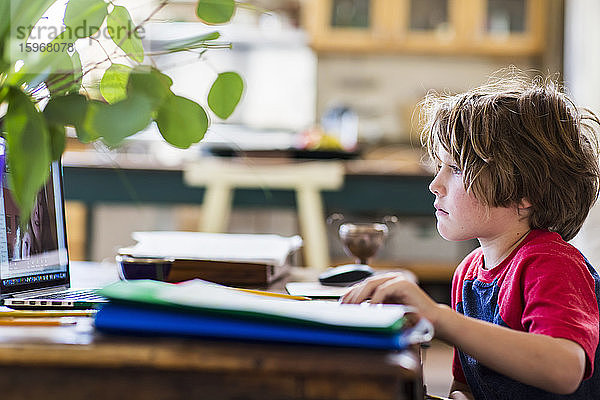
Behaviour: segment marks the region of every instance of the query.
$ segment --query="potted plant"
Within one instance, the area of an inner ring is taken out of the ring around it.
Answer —
[[[209,125],[209,118],[202,106],[193,101],[175,94],[171,91],[172,79],[147,62],[141,38],[145,26],[151,17],[168,4],[168,0],[160,0],[157,7],[140,24],[134,24],[128,9],[109,0],[68,0],[62,26],[56,33],[39,23],[44,14],[56,0],[1,0],[0,5],[0,130],[8,148],[6,156],[13,194],[21,212],[21,221],[27,221],[37,194],[47,180],[51,162],[61,157],[65,147],[65,126],[74,127],[81,142],[87,143],[99,140],[114,148],[127,137],[147,127],[154,120],[163,139],[177,148],[186,148],[202,139]],[[240,99],[244,84],[238,73],[226,71],[218,74],[207,96],[207,104],[216,115],[224,120],[232,113]],[[196,11],[198,18],[206,24],[224,24],[231,20],[236,8],[235,0],[197,0]],[[109,37],[127,63],[118,62],[122,59],[105,51],[99,59],[82,61],[77,44],[85,40],[98,41],[98,35]],[[218,41],[220,34],[216,31],[169,44],[165,51],[172,52],[230,46]],[[107,62],[111,63],[98,84],[99,91],[86,90],[82,85],[85,76]],[[40,40],[45,33],[47,40]]]

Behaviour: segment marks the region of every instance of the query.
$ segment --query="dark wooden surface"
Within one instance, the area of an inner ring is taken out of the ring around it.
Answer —
[[[77,325],[56,327],[0,327],[0,382],[3,398],[16,399],[196,399],[422,399],[422,377],[419,353],[416,348],[400,352],[298,345],[173,338],[155,338],[98,334],[91,325],[91,319],[81,318]]]

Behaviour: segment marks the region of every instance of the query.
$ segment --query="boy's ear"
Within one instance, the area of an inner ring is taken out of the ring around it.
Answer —
[[[532,207],[532,205],[530,201],[528,199],[524,198],[517,204],[518,209],[521,210],[525,210],[531,207]]]

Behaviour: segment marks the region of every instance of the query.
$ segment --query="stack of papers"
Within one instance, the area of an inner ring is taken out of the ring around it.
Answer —
[[[132,263],[136,265],[136,260],[153,259],[163,259],[170,263],[169,273],[165,280],[176,282],[197,278],[223,284],[266,286],[286,273],[289,269],[291,256],[302,246],[302,240],[299,236],[287,237],[270,234],[235,234],[167,231],[157,231],[155,232],[135,232],[132,236],[138,243],[134,246],[120,249],[119,254],[128,256]]]
[[[134,232],[131,237],[138,242],[135,246],[120,249],[119,253],[141,258],[168,258],[194,260],[204,260],[253,263],[280,266],[284,265],[289,255],[303,246],[301,236],[285,237],[269,234],[235,234],[165,231],[154,231],[152,232]]]
[[[236,291],[199,281],[193,281],[177,285],[154,281],[131,281],[115,283],[101,290],[100,294],[112,300],[97,313],[95,324],[97,329],[108,332],[224,338],[260,341],[287,342],[337,346],[344,346],[400,350],[410,344],[430,340],[432,335],[431,325],[423,319],[415,321],[410,316],[408,307],[397,305],[352,305],[321,301],[301,301],[276,298]]]

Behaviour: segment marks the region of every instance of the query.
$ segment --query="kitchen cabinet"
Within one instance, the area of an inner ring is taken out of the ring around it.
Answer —
[[[547,15],[547,9],[543,0],[306,0],[304,8],[304,24],[309,34],[312,47],[319,52],[392,52],[446,54],[484,54],[505,56],[526,55],[535,55],[543,52]]]

